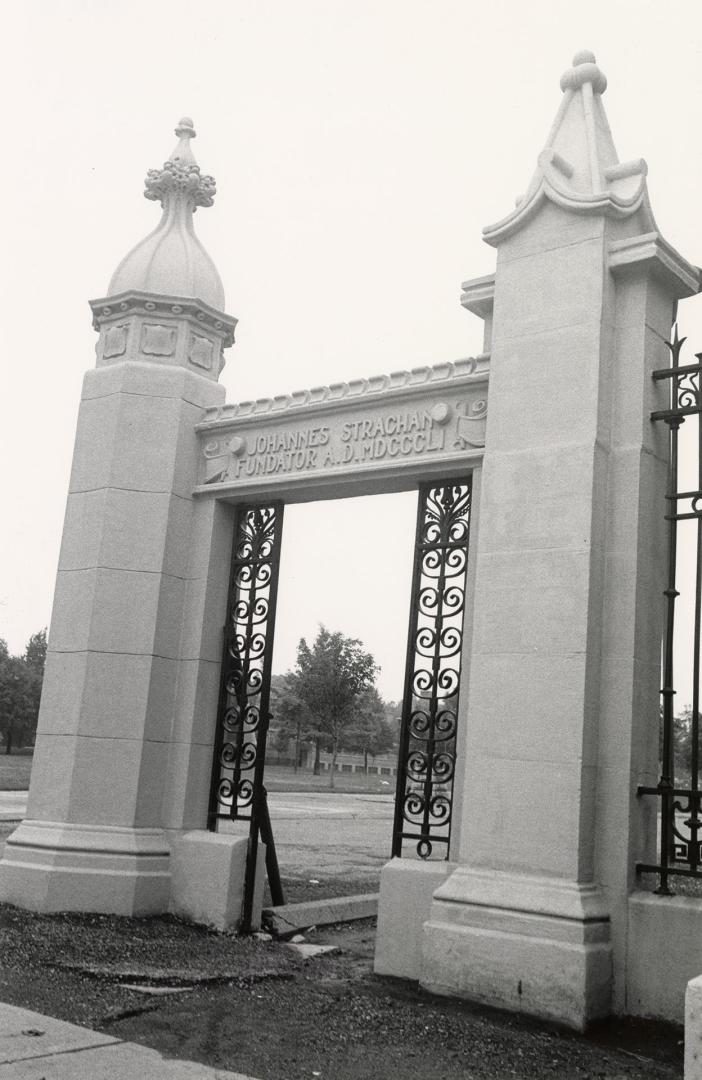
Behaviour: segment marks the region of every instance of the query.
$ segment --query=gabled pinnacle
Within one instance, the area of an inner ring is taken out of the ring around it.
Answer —
[[[642,159],[619,163],[601,98],[607,87],[607,81],[592,52],[583,49],[573,57],[573,66],[561,76],[560,85],[564,95],[544,149],[538,157],[537,169],[525,195],[517,201],[517,208],[507,217],[483,230],[485,241],[494,245],[511,234],[532,217],[545,198],[564,208],[580,213],[597,213],[623,218],[634,213],[644,204],[650,217],[650,227],[655,229],[646,191],[647,166]]]

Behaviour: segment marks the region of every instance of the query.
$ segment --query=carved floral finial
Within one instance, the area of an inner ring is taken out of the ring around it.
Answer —
[[[174,131],[180,140],[173,152],[161,169],[150,169],[147,174],[144,194],[147,199],[160,201],[165,209],[167,196],[184,196],[194,212],[198,206],[208,207],[213,205],[217,184],[212,176],[201,174],[190,145],[190,139],[197,137],[191,117],[183,117]]]
[[[111,280],[107,295],[135,290],[140,292],[199,299],[219,310],[224,310],[224,295],[220,277],[211,259],[195,235],[192,216],[198,206],[212,206],[217,186],[212,176],[202,175],[191,148],[191,141],[196,135],[192,119],[184,116],[174,130],[179,140],[169,159],[160,168],[149,170],[146,177],[144,195],[149,200],[160,201],[163,211],[160,223],[153,232],[133,248],[120,263]]]

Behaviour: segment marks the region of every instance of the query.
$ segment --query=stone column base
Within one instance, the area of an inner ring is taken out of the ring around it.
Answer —
[[[434,993],[465,998],[500,1008],[517,1011],[582,1030],[592,1021],[610,1015],[612,968],[609,917],[599,888],[560,880],[476,869],[460,868],[435,892],[430,917],[424,928],[421,986]]]
[[[170,888],[170,849],[161,829],[148,829],[24,820],[8,839],[0,863],[0,901],[42,912],[74,910],[131,915],[159,914],[168,911]]]

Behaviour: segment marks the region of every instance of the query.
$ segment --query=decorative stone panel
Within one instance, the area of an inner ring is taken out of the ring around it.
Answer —
[[[128,327],[123,325],[109,326],[105,332],[104,336],[102,354],[105,359],[111,359],[122,355],[126,352],[127,344]]]
[[[176,336],[175,328],[154,324],[144,324],[142,330],[141,351],[147,355],[160,356],[172,356],[175,350]]]
[[[204,337],[192,334],[189,352],[189,361],[195,366],[208,371],[212,369],[213,363],[214,346],[212,341]]]

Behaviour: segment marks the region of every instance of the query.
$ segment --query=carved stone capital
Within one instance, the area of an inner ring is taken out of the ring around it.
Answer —
[[[100,335],[96,349],[98,367],[130,361],[185,367],[205,378],[216,381],[224,365],[223,350],[234,342],[235,319],[197,300],[135,292],[127,292],[115,296],[92,301],[93,325]]]

